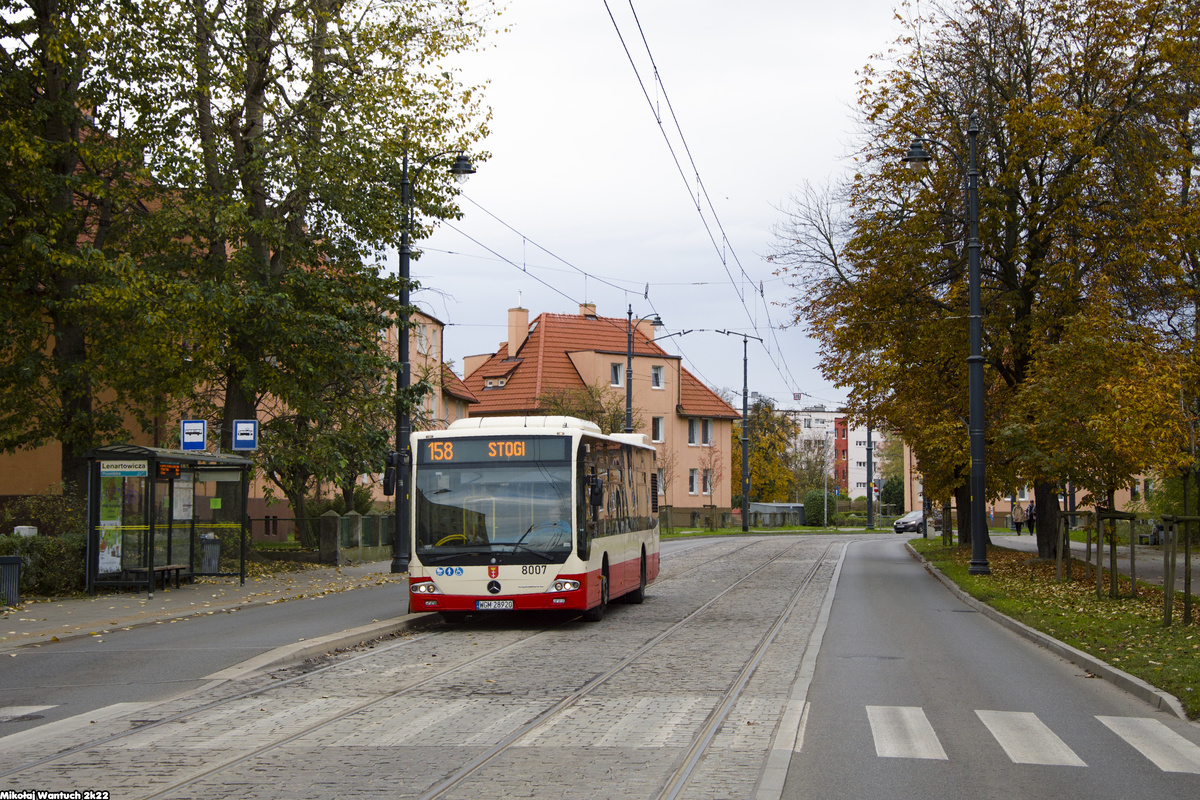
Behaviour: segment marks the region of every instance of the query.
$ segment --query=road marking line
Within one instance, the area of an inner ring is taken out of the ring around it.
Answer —
[[[866,706],[878,757],[949,760],[921,707],[882,706]]]
[[[977,715],[1014,763],[1059,766],[1087,766],[1085,762],[1032,712],[1008,712],[985,710],[976,710]]]
[[[1159,720],[1144,718],[1097,716],[1097,719],[1165,772],[1200,774],[1200,747],[1172,730]]]

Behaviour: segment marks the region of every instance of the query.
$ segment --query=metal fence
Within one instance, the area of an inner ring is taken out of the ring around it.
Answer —
[[[269,516],[250,520],[250,538],[252,545],[265,544],[282,546],[293,545],[297,548],[303,547],[304,533],[308,532],[313,548],[317,547],[320,539],[320,518],[286,518]],[[339,544],[342,548],[363,547],[390,547],[392,543],[392,532],[394,525],[394,516],[387,514],[370,514],[361,517],[361,542],[354,540],[352,515],[342,515],[339,524]]]

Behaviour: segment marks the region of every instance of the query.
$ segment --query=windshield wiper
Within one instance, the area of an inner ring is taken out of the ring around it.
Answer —
[[[502,542],[498,541],[491,543],[494,545],[508,546],[521,549],[539,556],[549,562],[554,562],[554,557],[540,550],[525,544],[519,540],[516,542]]]

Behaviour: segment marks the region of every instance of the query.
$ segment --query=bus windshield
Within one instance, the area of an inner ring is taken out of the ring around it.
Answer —
[[[494,556],[494,563],[563,563],[573,548],[570,462],[532,461],[506,464],[474,463],[427,465],[418,463],[414,490],[416,497],[416,554],[424,564],[468,563],[482,555]]]

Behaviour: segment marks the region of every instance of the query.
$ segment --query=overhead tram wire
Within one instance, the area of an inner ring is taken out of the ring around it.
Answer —
[[[753,285],[754,280],[747,272],[742,264],[727,235],[721,222],[697,167],[679,121],[657,67],[654,57],[634,6],[632,0],[628,0],[630,10],[654,72],[656,84],[661,91],[672,119],[689,162],[696,176],[696,180],[712,215],[714,221],[721,233],[722,242],[728,247],[729,253],[737,264],[738,268],[744,279]],[[761,290],[762,284],[760,280],[760,296],[763,301],[764,315],[771,324],[770,309]],[[756,320],[751,318],[752,326],[756,332],[760,332]],[[610,10],[610,18],[616,24]],[[721,256],[724,264],[724,256],[722,252]],[[634,66],[635,74],[637,73],[636,65]],[[621,34],[618,29],[618,37]],[[639,82],[642,80],[638,75]],[[733,277],[730,275],[731,283]],[[748,317],[750,311],[747,309]],[[733,288],[737,288],[736,283]],[[656,120],[658,116],[656,111]],[[670,141],[667,146],[670,147]],[[644,85],[643,90],[645,95]]]
[[[670,101],[631,0],[629,4],[655,74],[656,84],[663,91],[663,96],[699,185],[724,243],[745,280],[754,281],[742,265],[726,234],[704,185]],[[655,118],[679,173],[686,185],[689,181],[671,141],[662,125],[662,121],[607,0],[605,0],[605,7],[639,84]],[[696,208],[730,282],[754,331],[761,334],[757,321],[746,304],[743,288],[739,286],[731,273],[724,253],[718,244],[699,201]],[[760,336],[760,345],[784,383],[795,392],[797,384],[789,369],[787,376]],[[782,352],[765,298],[760,291],[765,313],[771,329],[771,338],[775,343],[778,350]]]
[[[492,249],[448,221],[443,221],[443,224],[486,251],[499,260],[511,266],[545,286],[552,291],[578,305],[578,300],[555,286],[527,270],[520,265]],[[691,358],[687,356],[677,342],[676,346],[695,374],[709,386],[716,385],[708,379]],[[586,277],[595,277],[583,270],[575,267],[557,256],[553,256],[579,271]],[[606,317],[599,317],[612,327],[620,329],[624,333],[624,328],[612,322]],[[628,295],[629,291],[609,283],[614,288],[623,291]],[[657,316],[658,313],[650,302],[652,312]],[[510,228],[516,234],[521,235],[517,230]],[[546,250],[551,255],[555,255]]]
[[[539,244],[464,193],[463,197],[514,234],[521,237],[523,242],[528,242],[584,277],[589,278],[622,292],[627,296],[633,292],[633,288],[617,285],[622,279],[616,278],[608,279],[578,267],[560,256]],[[449,222],[443,222],[450,228],[485,250],[495,258],[521,271],[574,303],[579,301],[530,272],[528,265],[518,264],[488,247]],[[798,385],[789,368],[787,377],[772,356],[771,352],[764,347],[767,356],[785,384],[794,392],[793,386]],[[714,385],[692,359],[679,347],[682,356],[687,362],[692,371],[709,385]],[[707,282],[689,282],[676,284],[670,283],[645,285],[714,285]],[[451,251],[440,251],[427,247],[432,252],[444,252],[457,255],[462,255]],[[781,353],[782,349],[776,338],[776,345]],[[554,270],[550,267],[536,267],[540,269]],[[658,313],[651,302],[651,307],[655,314]],[[787,369],[785,361],[783,369]],[[626,280],[627,283],[636,283]]]
[[[557,294],[576,304],[580,304],[580,301],[543,279],[525,269],[520,265],[497,252],[448,221],[443,221],[442,223],[505,263],[520,271]],[[607,317],[596,317],[603,320],[612,327],[620,330],[622,334],[626,333],[625,323],[619,325],[613,322]],[[613,286],[616,288],[628,294],[628,290]],[[589,275],[585,272],[585,277]]]

